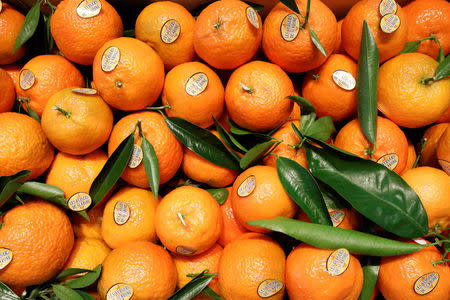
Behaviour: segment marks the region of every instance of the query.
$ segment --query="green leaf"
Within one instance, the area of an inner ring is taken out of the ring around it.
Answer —
[[[295,1],[296,0],[280,0],[281,4],[282,3],[290,9],[295,12],[299,14],[300,14],[299,10]]]
[[[434,77],[434,80],[439,80],[447,77],[450,76],[450,55],[448,55],[439,65],[437,68],[436,73]]]
[[[124,30],[124,32],[123,36],[126,37],[133,37],[134,39],[135,35],[135,29],[127,29],[129,30]]]
[[[436,59],[439,63],[443,62],[445,58],[445,55],[441,44],[439,43],[440,46],[439,49]]]
[[[374,290],[377,281],[380,264],[380,258],[378,257],[370,256],[365,258],[365,262],[363,266],[363,270],[364,280],[362,290],[358,300],[370,300]]]
[[[35,32],[39,22],[40,16],[40,4],[41,6],[40,0],[37,0],[36,3],[28,12],[18,34],[16,38],[14,47],[13,52],[14,53],[24,44],[32,37]]]
[[[45,24],[45,35],[47,43],[47,53],[51,53],[53,49],[54,45],[54,41],[53,37],[51,33],[51,19],[52,15],[47,16],[43,15]]]
[[[239,165],[238,161],[218,138],[209,131],[181,118],[173,117],[166,117],[164,116],[166,123],[173,134],[188,148],[195,153],[216,165],[235,170],[239,170]]]
[[[412,53],[417,52],[418,49],[421,43],[421,42],[419,39],[418,41],[414,41],[406,43],[405,45],[399,54],[406,53]]]
[[[317,223],[332,226],[332,223],[326,206],[318,185],[317,183],[308,171],[302,166],[293,160],[283,157],[279,157],[276,161],[276,165],[278,176],[283,187],[294,202],[298,204],[302,210],[306,213],[313,223]]]
[[[100,276],[102,268],[102,265],[97,265],[93,270],[88,272],[82,276],[72,279],[65,283],[67,286],[73,289],[79,289],[88,287],[95,283]]]
[[[270,139],[270,136],[266,134],[249,131],[239,126],[231,120],[227,120],[227,124],[228,122],[230,125],[230,132],[233,134],[240,136],[250,135],[258,137],[264,139]]]
[[[243,154],[247,152],[248,150],[240,143],[236,140],[232,134],[228,133],[222,125],[216,120],[214,116],[213,117],[215,127],[219,134],[219,135],[224,143],[229,147],[235,151],[239,152]],[[240,160],[239,156],[237,158]]]
[[[258,144],[252,148],[241,158],[240,162],[240,166],[242,169],[246,169],[250,166],[257,163],[257,162],[261,160],[264,156],[272,147],[276,142],[274,141],[270,141]]]
[[[212,275],[204,275],[205,271],[204,271],[198,275],[188,283],[182,288],[175,293],[170,297],[169,296],[168,300],[189,300],[193,298],[197,295],[201,293],[209,283],[210,283],[214,276]]]
[[[121,142],[117,148],[108,159],[98,176],[95,179],[91,186],[89,193],[92,199],[93,204],[89,207],[91,209],[97,205],[113,187],[117,181],[120,177],[127,166],[131,156],[133,149],[135,138],[135,130],[130,135]]]
[[[318,182],[319,188],[320,190],[326,206],[329,209],[334,209],[349,208],[351,207],[348,202],[347,202],[338,194],[328,186],[320,182]]]
[[[79,294],[83,299],[84,300],[95,300],[95,298],[94,298],[89,294],[81,290],[75,290],[75,292]]]
[[[308,23],[308,26],[311,38],[313,43],[320,52],[326,57],[327,57],[327,54],[319,39],[316,34],[310,26]]]
[[[315,121],[312,123],[310,125],[305,133],[306,136],[312,137],[319,140],[324,141],[328,140],[332,134],[336,132],[336,130],[333,122],[330,116],[327,116],[320,118]]]
[[[30,170],[22,170],[11,176],[0,176],[0,207],[11,197],[30,176],[31,172]]]
[[[20,300],[20,297],[13,292],[7,285],[2,282],[0,282],[0,299],[5,300]]]
[[[52,284],[53,291],[57,297],[61,300],[83,300],[83,297],[75,291],[72,289],[68,287],[62,285]]]
[[[33,181],[29,181],[21,185],[17,191],[18,192],[23,193],[41,198],[49,201],[55,204],[60,205],[67,208],[67,201],[65,198],[65,194],[58,186]]]
[[[32,118],[39,122],[41,122],[40,118],[37,114],[28,104],[28,102],[25,102],[26,110],[27,110],[27,114]]]
[[[375,151],[376,145],[377,123],[377,84],[379,61],[379,52],[374,38],[371,32],[367,21],[364,21],[358,64],[358,70],[356,86],[357,92],[358,118],[365,136],[373,144],[373,151]]]
[[[143,162],[147,177],[152,191],[155,199],[159,199],[158,198],[160,179],[159,162],[155,151],[153,146],[147,139],[143,134],[141,137],[141,145],[143,153]]]
[[[210,297],[214,300],[224,300],[223,298],[219,296],[216,292],[207,286],[207,288],[206,286],[202,292],[204,294]]]
[[[284,217],[276,217],[271,219],[249,221],[247,224],[262,227],[274,231],[283,233],[305,243],[318,248],[325,249],[335,249],[344,248],[353,253],[375,256],[391,256],[412,253],[422,249],[424,245],[401,242],[380,237],[362,232],[325,225],[299,221]]]
[[[216,189],[207,189],[208,192],[215,198],[219,205],[222,205],[226,200],[229,194],[229,191],[225,188],[220,188]]]
[[[314,176],[332,188],[358,211],[366,217],[381,227],[404,238],[414,238],[426,235],[428,231],[428,222],[427,215],[419,198],[412,188],[397,174],[376,162],[345,154],[330,147],[323,149],[314,146],[306,142],[304,146],[306,151],[308,166]]]
[[[66,277],[74,275],[83,273],[92,271],[93,270],[78,268],[69,268],[62,271],[57,275],[55,279],[59,280]]]
[[[289,99],[293,101],[299,105],[301,109],[301,115],[306,115],[314,113],[315,114],[316,112],[314,106],[306,99],[300,96],[299,96],[291,95],[293,96],[288,96],[285,98]]]

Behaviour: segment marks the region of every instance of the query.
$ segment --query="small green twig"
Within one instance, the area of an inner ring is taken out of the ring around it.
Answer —
[[[427,142],[427,138],[423,138],[421,141],[421,148],[417,156],[413,166],[412,168],[416,168],[418,164],[425,147],[425,146]]]
[[[167,109],[165,108],[171,109],[171,105],[169,104],[166,105],[154,107],[148,106],[144,109],[148,110],[152,110],[153,111]]]
[[[54,110],[56,110],[62,113],[67,117],[65,118],[70,118],[71,116],[71,112],[65,110],[55,105],[53,105],[52,108]]]

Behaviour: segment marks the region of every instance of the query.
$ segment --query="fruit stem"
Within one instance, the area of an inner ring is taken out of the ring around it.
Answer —
[[[52,108],[53,109],[58,111],[62,113],[67,117],[65,118],[70,118],[71,116],[71,112],[69,112],[55,105],[53,105]]]
[[[219,18],[213,25],[215,30],[218,30],[223,24],[223,22],[221,18]]]
[[[249,94],[253,94],[254,93],[254,89],[249,87],[242,83],[240,83],[241,86],[243,90],[249,93]]]
[[[115,82],[116,87],[121,88],[123,85],[122,81],[118,80]]]
[[[185,215],[179,212],[177,212],[177,215],[184,227],[185,226],[186,228],[186,224],[184,219],[185,217]]]
[[[165,108],[171,109],[171,105],[169,104],[166,105],[155,107],[148,106],[144,109],[148,110],[152,110],[153,111],[167,109]]]
[[[424,150],[424,148],[427,142],[427,138],[423,138],[421,141],[421,148],[416,158],[415,162],[413,166],[413,168],[416,168],[418,164],[422,154]]]
[[[420,81],[420,83],[424,85],[428,85],[434,82],[435,81],[434,77],[429,77],[427,78],[422,78]]]

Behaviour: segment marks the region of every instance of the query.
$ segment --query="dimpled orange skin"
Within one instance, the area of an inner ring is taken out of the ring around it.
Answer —
[[[218,69],[234,69],[248,61],[254,56],[259,48],[262,37],[262,22],[258,13],[256,12],[258,28],[253,25],[248,19],[246,15],[246,9],[250,6],[242,1],[234,0],[223,0],[213,2],[204,9],[197,18],[194,29],[194,47],[197,54],[211,66]]]
[[[144,189],[133,187],[123,187],[109,199],[105,206],[101,227],[102,236],[106,243],[113,249],[117,248],[132,241],[143,240],[154,242],[157,240],[154,224],[155,214],[156,208],[159,202],[153,195],[151,191]],[[114,211],[118,202],[122,202],[128,206],[130,211],[130,215],[126,223],[120,225],[115,222]]]
[[[173,177],[181,165],[183,157],[183,151],[182,146],[167,126],[163,118],[159,113],[147,111],[148,112],[139,112],[128,115],[117,122],[114,127],[109,140],[108,147],[109,157],[118,146],[127,136],[133,132],[138,121],[141,120],[141,126],[145,136],[154,148],[159,163],[160,177],[160,184],[166,183]],[[127,167],[121,177],[129,183],[144,188],[150,187],[148,181],[143,164],[142,162],[137,168],[132,169]],[[141,146],[141,141],[138,130],[136,128],[135,139],[135,144]]]
[[[95,56],[93,64],[93,80],[96,88],[105,101],[110,105],[120,110],[132,111],[142,109],[153,104],[159,96],[162,90],[164,82],[164,66],[163,62],[157,53],[149,46],[143,42],[133,38],[123,37],[108,41],[102,46]],[[120,50],[120,58],[116,67],[111,72],[106,72],[102,70],[101,60],[104,53],[108,48],[114,46]]]
[[[179,117],[191,122],[201,127],[206,128],[213,124],[213,120],[212,116],[217,119],[221,117],[224,107],[224,88],[218,75],[205,64],[198,62],[188,62],[177,66],[167,73],[163,90],[161,97],[163,105],[170,105],[170,108],[166,108],[165,111],[168,116]],[[193,75],[201,72],[207,76],[206,89],[198,95],[192,96],[186,92],[188,81]]]
[[[6,71],[0,68],[0,89],[2,92],[0,95],[0,113],[5,112],[11,111],[13,107],[15,100],[15,93],[14,82]]]
[[[196,55],[194,50],[193,41],[193,36],[195,21],[194,17],[182,5],[169,1],[161,1],[163,2],[152,3],[143,9],[137,18],[135,28],[136,38],[150,45],[160,56],[164,63],[166,70],[170,70],[177,65],[194,60]],[[180,27],[180,32],[178,37],[173,43],[166,43],[162,41],[161,37],[164,24],[170,20],[176,20]]]
[[[101,230],[101,225],[103,217],[104,203],[103,201],[98,204],[87,213],[90,220],[88,221],[79,214],[75,213],[71,215],[71,220],[76,238],[89,238],[102,239]]]
[[[5,268],[0,271],[0,281],[8,285],[26,286],[40,284],[55,277],[62,269],[66,261],[70,254],[74,241],[74,237],[71,224],[67,216],[61,209],[50,203],[35,198],[25,204],[17,206],[7,212],[3,218],[4,224],[0,230],[0,245],[9,249],[13,252],[13,259]]]
[[[377,125],[376,150],[373,154],[373,161],[377,161],[385,155],[395,153],[398,157],[398,165],[392,170],[398,174],[401,174],[406,165],[408,157],[408,143],[405,135],[401,129],[391,121],[381,117],[377,117]],[[362,130],[358,119],[354,119],[345,125],[338,133],[333,144],[337,147],[352,153],[366,159],[370,159],[369,155],[365,154],[366,149],[372,149],[372,146],[365,136]]]
[[[270,61],[278,65],[286,71],[298,73],[307,71],[318,67],[324,63],[327,59],[316,47],[312,41],[308,27],[299,30],[298,34],[293,41],[285,41],[280,33],[283,19],[289,14],[295,13],[282,3],[278,3],[271,11],[264,22],[262,46],[264,53]],[[311,0],[310,13],[308,21],[309,25],[314,31],[328,55],[332,53],[336,45],[337,27],[337,23],[336,18],[331,10],[319,0]],[[303,16],[306,14],[307,0],[296,0],[296,4]],[[298,14],[294,14],[298,17],[300,24],[302,24],[304,19]]]
[[[59,50],[68,59],[76,63],[84,65],[92,65],[95,55],[102,45],[108,41],[123,36],[123,26],[121,18],[115,9],[106,0],[99,0],[102,7],[99,14],[90,18],[82,18],[77,13],[77,8],[81,2],[80,0],[65,0],[60,2],[51,19],[51,33]]]
[[[178,247],[184,247],[188,249],[192,249],[191,253],[186,255],[197,255],[205,251],[215,244],[223,227],[223,223],[220,209],[216,200],[205,190],[191,186],[182,186],[171,191],[162,199],[156,210],[155,222],[156,232],[163,245],[172,252],[183,254],[183,249]],[[178,213],[180,213],[186,225],[184,226]]]
[[[450,130],[448,127],[440,139],[436,150],[436,154],[438,161],[441,166],[442,169],[449,175],[450,175]]]
[[[411,169],[412,169],[415,163],[417,156],[414,146],[410,140],[408,138],[408,157],[406,165],[404,169],[401,174],[402,174]]]
[[[403,127],[414,128],[422,127],[430,124],[438,120],[448,108],[450,104],[450,78],[445,78],[431,83],[427,85],[421,83],[421,80],[427,78],[434,76],[439,63],[432,58],[424,54],[418,53],[404,53],[388,61],[380,67],[378,75],[378,108],[384,115],[398,125]]]
[[[423,151],[419,160],[419,166],[428,166],[432,167],[439,168],[439,165],[436,154],[436,150],[440,139],[446,129],[450,127],[450,123],[441,123],[439,124],[435,124],[426,129],[423,135],[422,139],[426,139],[426,143],[424,147]]]
[[[10,5],[2,1],[2,9],[0,13],[0,65],[11,64],[25,56],[26,52],[25,45],[21,46],[14,54],[12,53],[14,48],[15,42],[23,23],[26,17]]]
[[[290,218],[294,217],[298,207],[291,199],[284,189],[278,177],[276,168],[269,166],[260,166],[258,165],[250,168],[241,173],[237,178],[233,184],[231,201],[234,213],[240,224],[251,231],[260,232],[267,232],[271,231],[260,227],[252,226],[247,224],[248,221],[273,218],[279,216]],[[251,176],[255,176],[255,188],[248,190],[252,192],[247,196],[241,197],[238,193],[239,188],[244,181]]]
[[[0,131],[2,134],[0,140],[0,176],[8,175],[12,175],[22,170],[27,169],[31,171],[30,180],[35,179],[45,172],[52,162],[54,155],[54,150],[44,133],[40,125],[37,121],[26,115],[12,112],[0,113]]]
[[[285,288],[285,264],[286,258],[284,252],[277,242],[265,235],[256,233],[247,233],[230,243],[225,247],[219,262],[219,290],[222,297],[228,300],[239,300],[243,299],[254,300],[261,299],[257,292],[260,284],[266,280],[276,280],[283,284],[283,288],[269,299],[283,300]]]
[[[15,64],[3,65],[2,64],[1,68],[6,71],[12,80],[13,81],[16,94],[18,94],[19,88],[20,90],[19,82],[19,78],[20,72],[23,66],[24,65],[17,63],[13,63]]]
[[[450,122],[450,104],[448,108],[444,113],[436,122],[439,123],[443,123],[448,122],[446,123]]]
[[[348,208],[341,208],[337,209],[328,209],[328,211],[330,215],[331,218],[333,214],[342,212],[344,213],[344,217],[336,227],[333,223],[334,228],[335,227],[346,229],[354,230],[358,230],[360,229],[362,224],[362,220],[360,216],[354,209]],[[311,222],[310,218],[308,216],[303,210],[299,210],[298,215],[297,213],[296,219],[302,221],[307,222]]]
[[[107,141],[111,132],[113,124],[113,116],[112,111],[99,95],[86,95],[73,92],[70,87],[53,95],[48,101],[44,109],[41,120],[42,127],[50,142],[60,151],[74,155],[82,155],[87,154],[97,149]],[[55,109],[56,106],[72,114],[68,117],[62,112]]]
[[[450,292],[450,267],[445,264],[439,264],[434,267],[431,262],[442,259],[442,253],[434,246],[429,246],[411,254],[395,256],[381,258],[378,280],[378,287],[385,298],[391,300],[399,300],[403,299],[414,300],[427,300],[448,299]],[[430,293],[423,295],[416,294],[414,290],[414,285],[418,278],[430,272],[435,272],[439,274],[439,280],[437,285]]]
[[[129,285],[133,290],[133,300],[158,300],[167,299],[175,291],[177,279],[177,273],[174,262],[168,252],[163,249],[162,247],[146,241],[136,241],[124,245],[119,248],[112,250],[104,261],[101,276],[98,282],[98,291],[102,299],[106,299],[106,295],[109,289],[115,284],[120,283]]]
[[[291,300],[318,300],[322,299],[333,300],[357,300],[362,289],[363,281],[363,274],[361,266],[359,262],[354,256],[350,254],[350,261],[347,269],[340,276],[333,276],[328,273],[327,268],[327,260],[334,250],[321,249],[315,248],[303,243],[295,248],[288,256],[286,262],[286,289]]]
[[[379,59],[380,63],[384,62],[399,53],[403,48],[407,41],[408,27],[407,17],[401,7],[397,3],[397,12],[395,13],[400,19],[400,25],[398,29],[391,33],[386,33],[381,30],[380,21],[382,17],[379,11],[379,5],[382,0],[363,0],[358,2],[352,7],[343,20],[342,29],[342,43],[345,50],[352,58],[358,61],[363,29],[363,22],[366,20],[379,50]]]
[[[342,27],[343,19],[342,19],[337,22],[337,31],[336,44],[335,48],[333,52],[335,54],[346,54],[342,44]]]
[[[320,76],[316,79],[311,75],[307,74],[303,82],[302,90],[302,94],[304,98],[308,99],[315,108],[318,117],[329,116],[335,121],[340,121],[356,116],[357,106],[356,84],[352,90],[346,90],[338,86],[333,79],[333,73],[338,70],[346,71],[352,75],[356,83],[358,68],[357,64],[349,56],[342,54],[332,54],[326,62],[316,70],[312,70],[311,73]]]
[[[253,131],[262,132],[272,129],[280,125],[287,120],[293,109],[293,102],[285,98],[290,95],[294,95],[294,88],[292,82],[286,73],[277,65],[261,61],[253,61],[240,67],[233,72],[226,86],[225,93],[225,99],[227,110],[231,119],[240,126]]]

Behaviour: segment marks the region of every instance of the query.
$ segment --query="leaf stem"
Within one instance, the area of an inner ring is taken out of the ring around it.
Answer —
[[[52,108],[54,110],[56,110],[62,113],[67,117],[65,118],[70,118],[71,116],[71,112],[69,112],[55,105],[53,105]]]
[[[421,84],[425,85],[429,85],[435,81],[435,78],[433,77],[428,77],[426,78],[422,78],[420,81]]]
[[[153,111],[167,109],[165,108],[171,109],[171,105],[169,104],[166,105],[154,107],[148,106],[144,109],[148,110],[152,110]]]
[[[412,168],[416,168],[418,164],[425,147],[425,146],[427,142],[427,138],[423,138],[421,141],[421,148],[417,156],[413,166]]]
[[[304,18],[304,22],[300,25],[301,30],[302,28],[303,30],[308,23],[309,16],[310,12],[310,6],[311,0],[308,0],[307,4],[306,15]]]

